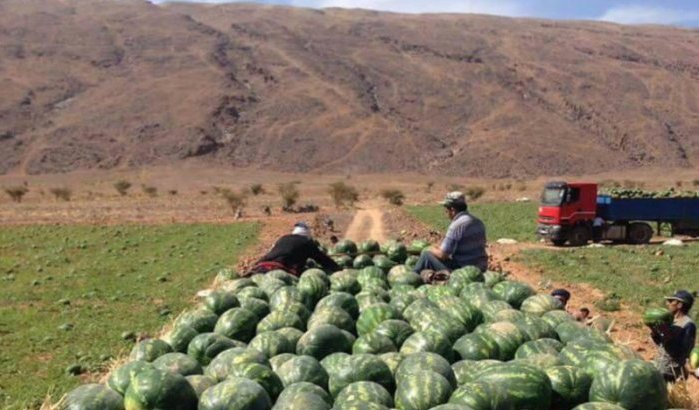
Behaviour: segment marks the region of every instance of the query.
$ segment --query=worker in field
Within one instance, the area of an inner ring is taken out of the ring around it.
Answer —
[[[305,269],[308,259],[311,259],[321,266],[326,272],[331,273],[342,270],[328,255],[321,250],[317,242],[313,240],[310,229],[304,222],[299,222],[294,225],[291,234],[285,235],[278,239],[270,251],[259,260],[255,264],[247,274],[266,273],[272,270],[280,269],[297,276],[301,274]]]
[[[571,295],[569,291],[561,288],[562,289],[556,289],[551,292],[551,296],[555,298],[561,302],[564,308],[565,309],[571,297]]]
[[[448,193],[440,203],[444,208],[446,215],[451,221],[444,238],[440,245],[431,247],[423,251],[413,270],[416,273],[420,274],[423,270],[440,271],[451,271],[466,266],[477,266],[482,272],[488,268],[488,257],[486,251],[486,232],[483,222],[469,213],[464,194],[457,191]]]
[[[666,380],[671,381],[687,378],[688,372],[686,365],[691,351],[695,344],[696,338],[696,325],[688,315],[694,303],[694,296],[686,290],[679,290],[673,295],[665,298],[667,309],[673,314],[674,318],[672,325],[663,324],[651,327],[651,338],[658,347],[658,353],[654,361]]]

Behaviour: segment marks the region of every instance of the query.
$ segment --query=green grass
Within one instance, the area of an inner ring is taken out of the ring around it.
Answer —
[[[602,248],[578,248],[549,250],[533,249],[522,252],[516,258],[527,265],[543,270],[545,276],[557,281],[585,282],[608,293],[615,293],[633,306],[640,308],[649,305],[661,305],[663,296],[669,295],[680,289],[699,290],[699,274],[696,269],[699,264],[699,243],[680,248],[656,245],[642,246],[613,246]],[[663,255],[656,255],[661,249]]]
[[[107,227],[77,226],[51,226],[3,227],[0,231],[0,370],[0,407],[4,409],[35,408],[49,391],[55,399],[81,382],[80,378],[66,375],[65,368],[77,362],[91,371],[98,371],[108,364],[108,356],[117,357],[128,352],[133,343],[121,339],[124,331],[143,332],[154,335],[179,312],[192,304],[196,292],[210,284],[219,268],[235,263],[238,253],[257,239],[258,224],[242,224],[230,225],[111,226]],[[60,330],[63,324],[72,324],[72,330]]]
[[[535,241],[536,221],[538,204],[530,202],[518,203],[514,202],[502,203],[486,203],[469,205],[470,212],[482,220],[486,227],[487,240],[496,240],[502,238],[511,238],[520,241]],[[442,231],[446,231],[449,221],[445,215],[444,208],[438,205],[432,206],[410,206],[406,209],[418,219]]]

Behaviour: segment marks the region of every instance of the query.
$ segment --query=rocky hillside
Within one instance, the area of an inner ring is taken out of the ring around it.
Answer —
[[[509,177],[577,173],[655,166],[699,166],[699,32],[665,27],[628,27],[594,22],[562,22],[467,15],[406,15],[342,9],[313,10],[239,4],[158,6],[139,0],[1,0],[0,5],[0,172],[37,174],[92,168],[122,168],[200,159],[212,164],[306,172],[391,172],[414,171],[472,176]]]

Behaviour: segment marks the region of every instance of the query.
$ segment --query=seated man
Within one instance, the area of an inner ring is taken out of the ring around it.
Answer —
[[[463,192],[449,192],[441,203],[444,207],[446,214],[451,221],[444,239],[439,247],[432,247],[423,251],[413,270],[418,274],[426,269],[437,271],[444,270],[450,271],[466,266],[476,266],[482,271],[486,271],[488,264],[488,257],[485,249],[486,243],[485,227],[482,221],[468,213],[467,205]]]
[[[662,325],[651,327],[651,338],[659,348],[654,362],[667,381],[674,381],[680,379],[686,379],[688,374],[686,364],[696,340],[696,325],[688,315],[694,302],[694,296],[686,290],[679,290],[673,296],[665,297],[667,307],[674,317],[673,325]]]
[[[326,272],[331,273],[342,270],[332,259],[321,250],[316,242],[312,239],[309,227],[304,222],[298,222],[294,227],[291,234],[285,235],[278,239],[269,252],[256,262],[252,269],[248,272],[246,276],[258,273],[266,273],[272,270],[279,269],[284,270],[292,274],[297,276],[303,273],[308,259],[311,259],[318,263]]]
[[[564,308],[564,310],[567,306],[567,304],[571,297],[571,295],[569,291],[565,289],[555,289],[555,290],[551,292],[551,296],[559,300],[562,304]]]

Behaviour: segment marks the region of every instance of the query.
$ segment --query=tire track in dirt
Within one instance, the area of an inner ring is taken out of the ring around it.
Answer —
[[[367,203],[363,209],[361,208],[356,212],[345,233],[345,238],[352,240],[356,242],[360,242],[371,239],[381,242],[386,241],[386,234],[383,221],[384,212],[375,204],[371,203]]]

